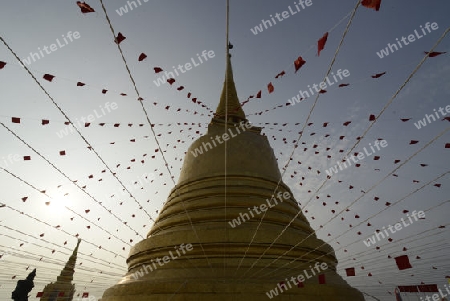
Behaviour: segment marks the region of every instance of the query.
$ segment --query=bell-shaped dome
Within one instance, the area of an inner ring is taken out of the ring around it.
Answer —
[[[355,301],[364,300],[362,294],[348,285],[336,272],[337,261],[333,250],[329,245],[318,239],[300,209],[290,189],[281,180],[281,176],[273,150],[260,129],[249,124],[239,102],[232,76],[230,58],[227,56],[227,69],[224,88],[215,118],[209,124],[207,133],[195,141],[187,151],[178,183],[172,190],[155,223],[145,239],[132,247],[128,260],[128,272],[119,283],[105,292],[101,301],[185,300],[206,301],[214,300],[241,301],[264,300],[271,294],[279,294],[276,300],[350,300]]]

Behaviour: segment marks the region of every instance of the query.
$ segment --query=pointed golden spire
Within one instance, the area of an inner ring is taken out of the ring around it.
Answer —
[[[75,290],[75,286],[72,282],[73,280],[74,270],[76,262],[78,249],[81,241],[81,239],[78,239],[77,245],[60,274],[57,278],[57,281],[53,283],[53,282],[46,285],[43,290],[43,294],[40,300],[43,301],[72,301]]]
[[[239,122],[246,119],[245,114],[240,104],[235,85],[233,77],[233,73],[231,63],[231,56],[229,53],[227,57],[227,62],[225,79],[221,95],[219,104],[216,111],[216,118],[221,119],[225,119],[225,115],[227,114],[229,119],[233,122],[235,118],[229,118],[232,117],[237,117],[237,121]]]
[[[61,281],[65,282],[70,283],[73,279],[74,270],[76,262],[78,249],[81,241],[81,239],[78,239],[77,245],[62,271],[61,270],[60,276],[57,277],[57,282]]]
[[[245,114],[240,104],[235,85],[233,78],[233,74],[231,64],[231,56],[230,51],[233,47],[229,40],[229,0],[227,0],[226,3],[226,71],[224,84],[221,95],[219,104],[216,111],[215,115],[215,119],[222,119],[228,121],[226,122],[238,123],[241,121],[246,120]]]

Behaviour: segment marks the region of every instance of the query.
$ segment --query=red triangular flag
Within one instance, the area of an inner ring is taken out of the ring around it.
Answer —
[[[55,76],[49,74],[45,74],[43,77],[45,80],[46,78],[46,80],[51,82]]]
[[[156,74],[161,72],[164,70],[162,68],[158,67],[154,67],[154,70]]]
[[[326,32],[323,36],[323,37],[318,40],[318,56],[320,56],[320,52],[323,50],[327,41],[328,36],[328,32]]]
[[[295,73],[306,63],[300,55],[294,62],[295,72]]]
[[[434,52],[428,53],[430,52],[425,52],[426,55],[427,53],[429,57],[435,57],[442,54],[444,54],[447,52]]]
[[[385,72],[381,73],[380,73],[370,76],[373,78],[378,78],[384,75],[385,74],[387,73]]]
[[[261,90],[257,93],[256,98],[261,98],[261,95],[262,91]]]
[[[347,268],[345,269],[347,276],[355,276],[355,268]]]
[[[268,85],[268,90],[269,94],[273,92],[274,91],[274,87],[272,83],[270,82]]]
[[[146,57],[147,59],[147,55],[145,53],[141,53],[138,59],[138,61],[141,61],[145,59]]]
[[[275,77],[276,79],[283,76],[284,74],[285,76],[285,72],[283,69],[283,71],[276,75]]]
[[[0,61],[0,69],[3,69],[6,64],[6,62]]]
[[[403,255],[395,258],[396,262],[397,265],[399,270],[402,270],[412,268],[411,263],[410,265],[409,259],[407,255]]]
[[[82,13],[85,14],[83,13],[95,12],[95,11],[92,7],[84,2],[77,1],[77,4],[81,10]]]
[[[122,41],[126,39],[126,37],[122,35],[123,34],[119,32],[117,37],[115,38],[115,42],[116,44],[120,44]]]
[[[362,0],[361,4],[365,7],[374,9],[378,12],[381,4],[381,0]]]

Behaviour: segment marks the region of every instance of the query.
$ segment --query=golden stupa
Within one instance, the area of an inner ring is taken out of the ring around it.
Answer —
[[[267,138],[261,134],[261,128],[249,125],[239,101],[234,83],[230,59],[227,54],[227,66],[224,86],[215,116],[209,124],[207,133],[192,144],[186,154],[178,183],[172,190],[154,225],[144,240],[138,243],[130,250],[127,274],[115,285],[105,291],[101,301],[174,301],[178,300],[195,301],[256,301],[274,298],[280,301],[294,300],[321,301],[329,300],[344,301],[363,301],[364,297],[359,291],[348,285],[336,271],[337,260],[333,249],[317,237],[302,213],[290,189],[282,181],[276,158]],[[225,138],[224,133],[230,134],[225,144],[217,142],[217,136]],[[241,217],[241,225],[232,225],[232,220]],[[261,209],[259,214],[253,210],[254,206]],[[203,154],[198,153],[198,149],[203,149]],[[278,294],[271,292],[276,289]],[[298,214],[297,218],[291,221]]]

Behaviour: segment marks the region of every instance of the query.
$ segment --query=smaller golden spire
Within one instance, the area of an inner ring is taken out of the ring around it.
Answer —
[[[57,278],[57,282],[61,281],[70,283],[73,280],[74,270],[76,262],[78,249],[81,241],[81,239],[79,238],[75,249],[74,249],[72,254],[60,274]]]
[[[81,239],[78,239],[77,245],[60,274],[57,278],[56,282],[48,284],[44,287],[43,294],[40,301],[72,301],[75,290],[75,285],[72,283],[77,256],[78,249],[81,241]]]

